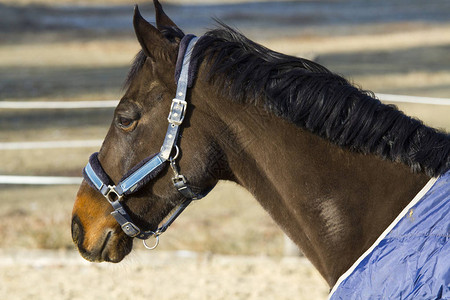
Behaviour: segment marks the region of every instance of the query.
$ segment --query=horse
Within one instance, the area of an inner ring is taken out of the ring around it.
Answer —
[[[207,194],[219,180],[233,181],[247,189],[312,263],[330,286],[365,252],[430,179],[445,174],[450,168],[450,138],[448,134],[425,125],[419,120],[407,116],[394,106],[382,104],[371,92],[363,90],[319,64],[312,61],[275,52],[248,39],[244,35],[222,23],[199,38],[187,35],[166,15],[159,1],[155,0],[156,27],[146,21],[135,6],[133,25],[141,49],[135,58],[125,82],[125,92],[115,110],[111,126],[98,153],[92,156],[85,170],[85,177],[77,194],[72,215],[72,238],[82,256],[91,262],[119,262],[131,252],[134,238],[159,237],[190,202]],[[148,168],[138,181],[133,179],[143,168]],[[189,70],[183,70],[188,52]],[[158,227],[172,212],[172,217],[162,226]],[[177,84],[182,80],[184,86],[181,90]]]

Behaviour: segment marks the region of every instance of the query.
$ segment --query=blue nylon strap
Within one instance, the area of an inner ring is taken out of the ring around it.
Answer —
[[[176,96],[173,100],[168,118],[169,124],[163,144],[160,151],[160,155],[163,159],[168,160],[173,148],[177,141],[179,135],[180,127],[186,113],[187,107],[186,97],[188,85],[189,69],[191,59],[192,51],[198,39],[199,38],[195,37],[190,39],[188,46],[186,48],[186,52],[183,54],[184,56],[180,76],[178,80],[177,87]]]
[[[148,175],[155,170],[162,164],[166,161],[159,156],[160,155],[156,155],[153,159],[150,160],[140,168],[117,184],[116,191],[121,195],[129,191],[132,192],[136,189],[138,183],[144,179]]]
[[[100,178],[97,175],[93,169],[89,161],[85,168],[85,172],[88,177],[93,185],[94,185],[100,192],[104,184]]]
[[[104,182],[101,178],[108,178],[108,176],[100,166],[97,155],[93,155],[84,169],[84,177],[88,182],[105,196],[106,196],[112,187],[118,196],[125,194],[134,192],[139,186],[141,182],[147,179],[146,176],[152,177],[156,176],[160,170],[160,166],[166,161],[158,155],[156,155],[128,176],[120,181],[117,186],[108,180],[108,182]],[[92,164],[97,166],[95,169]]]

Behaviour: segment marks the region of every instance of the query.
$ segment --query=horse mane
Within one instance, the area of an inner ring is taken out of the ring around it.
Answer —
[[[340,146],[361,153],[378,155],[385,159],[405,163],[415,172],[423,171],[430,176],[438,176],[450,169],[450,135],[426,126],[420,121],[405,115],[394,106],[382,104],[371,92],[362,90],[354,86],[342,77],[331,72],[324,67],[312,61],[275,52],[250,40],[235,30],[221,23],[219,28],[209,31],[198,41],[193,54],[194,59],[206,60],[209,67],[207,79],[220,86],[219,90],[229,98],[239,102],[260,105],[267,110]]]
[[[250,40],[237,31],[218,21],[220,27],[209,31],[200,38],[195,47],[192,56],[198,67],[204,59],[210,68],[205,76],[212,83],[219,86],[218,90],[228,98],[243,103],[258,105],[270,112],[314,133],[342,147],[365,154],[374,154],[388,160],[405,163],[414,172],[424,172],[430,176],[440,176],[450,169],[450,135],[424,125],[421,121],[410,117],[398,110],[396,106],[382,104],[372,92],[359,89],[340,76],[331,72],[319,64],[306,59],[290,56],[273,51]],[[145,55],[141,51],[136,57],[126,80],[128,86],[145,63]],[[163,35],[182,39],[184,35],[178,28],[164,28]]]

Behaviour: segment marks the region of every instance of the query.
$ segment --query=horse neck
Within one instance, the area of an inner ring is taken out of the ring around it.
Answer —
[[[220,134],[218,142],[224,150],[235,181],[250,191],[291,239],[295,242],[321,273],[331,286],[376,239],[428,180],[427,176],[420,174],[412,174],[408,166],[383,160],[373,155],[362,155],[342,149],[328,141],[267,112],[262,108],[252,105],[244,105],[223,100],[214,102],[217,107],[213,108],[227,127],[227,134]]]

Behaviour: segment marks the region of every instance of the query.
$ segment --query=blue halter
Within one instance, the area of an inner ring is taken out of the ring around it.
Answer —
[[[84,178],[91,186],[99,191],[108,201],[115,210],[111,213],[120,225],[122,229],[128,236],[138,238],[144,240],[144,245],[149,249],[155,249],[159,242],[159,235],[163,233],[192,201],[203,197],[207,194],[195,194],[184,176],[178,173],[178,169],[175,163],[176,158],[178,157],[179,151],[177,144],[180,128],[185,116],[187,107],[186,96],[187,88],[191,85],[192,81],[189,70],[192,52],[198,38],[192,35],[186,35],[180,43],[180,47],[178,57],[176,79],[178,76],[176,97],[172,102],[168,119],[169,124],[165,138],[162,146],[160,152],[144,159],[134,167],[115,185],[103,169],[99,160],[97,152],[91,155],[88,163],[83,171]],[[144,231],[134,224],[121,203],[124,196],[134,193],[158,175],[160,171],[164,168],[166,162],[169,162],[175,174],[172,180],[177,190],[184,196],[185,200],[165,223],[155,231]],[[156,238],[156,244],[152,247],[148,247],[145,240],[153,236]],[[176,153],[174,157],[170,157],[175,147]]]

